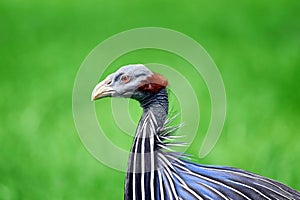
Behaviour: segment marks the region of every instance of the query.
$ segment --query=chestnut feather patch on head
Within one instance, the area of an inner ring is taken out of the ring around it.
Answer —
[[[156,93],[160,91],[161,89],[166,87],[168,84],[168,82],[166,78],[159,74],[154,73],[154,74],[146,78],[148,79],[141,81],[141,82],[138,87],[138,90],[144,92]]]

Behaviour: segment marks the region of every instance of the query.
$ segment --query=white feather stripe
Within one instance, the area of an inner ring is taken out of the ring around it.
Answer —
[[[199,200],[203,200],[204,199],[200,196],[193,190],[189,187],[188,186],[180,176],[179,176],[175,173],[172,174],[179,180],[180,184],[182,187],[183,188],[191,194],[197,199]]]
[[[231,182],[241,186],[246,187],[254,191],[265,198],[269,200],[271,200],[271,199],[256,189],[248,185],[238,182],[230,180],[228,181]]]
[[[132,174],[133,178],[132,183],[132,190],[133,188],[132,194],[133,200],[136,200],[136,179],[135,181],[136,177],[136,165],[137,153],[136,153],[137,151],[138,141],[135,145],[135,147],[133,155],[133,170]]]
[[[252,184],[254,184],[262,188],[264,188],[275,193],[276,194],[277,194],[282,197],[287,198],[286,196],[279,192],[275,190],[274,190],[271,188],[261,184],[255,182]],[[287,193],[289,194],[288,191]]]
[[[155,166],[154,149],[154,136],[150,136],[150,154],[151,162],[150,183],[151,199],[154,199],[155,195],[154,180],[155,182],[154,176],[155,170]]]
[[[152,119],[156,126],[158,126],[157,120],[156,119],[154,115],[152,110],[150,108],[149,113],[150,114]]]
[[[160,170],[157,171],[159,180],[159,185],[160,191],[159,189],[160,193],[160,199],[163,200],[164,200],[164,188],[163,190],[164,186],[163,188],[162,176]]]
[[[175,170],[172,164],[171,163],[163,154],[159,153],[158,155],[158,159],[160,160],[163,165],[162,167],[168,167],[172,169],[173,170]]]
[[[272,182],[267,180],[268,179],[259,178],[261,177],[257,176],[254,177],[248,174],[236,171],[235,171],[228,169],[222,169],[214,168],[199,166],[200,167],[207,170],[217,171],[221,171],[222,172],[235,174],[239,176],[247,177],[248,178],[252,178],[250,179],[254,178],[261,181],[269,184],[277,188],[285,193],[291,195],[289,196],[293,196],[292,194],[280,187]],[[278,192],[275,193],[282,195],[280,196],[286,197],[285,194],[282,194]],[[268,187],[264,187],[266,188],[275,192],[275,191]],[[257,184],[256,182],[255,184]]]
[[[145,148],[146,132],[146,125],[142,132],[142,138],[141,136],[142,141],[141,146],[141,192],[142,200],[145,200],[146,196],[145,191]]]
[[[195,198],[200,199],[204,199],[198,195],[194,190],[189,187],[188,186],[180,176],[175,173],[172,174],[181,182],[183,188],[187,190],[187,191],[193,195],[194,195]],[[219,197],[223,198],[225,200],[229,200],[226,196],[214,188],[206,184],[202,183],[197,183],[203,185],[213,191],[217,194],[219,195]]]
[[[217,184],[226,188],[233,191],[234,192],[240,195],[249,200],[251,200],[251,198],[246,195],[238,190],[236,190],[236,189],[229,186],[221,182],[209,178],[198,174],[191,171],[190,170],[175,163],[173,164],[175,165],[179,168],[180,168],[185,171],[189,174],[196,177],[200,178],[200,180],[203,179],[201,180],[206,180],[213,183]]]
[[[166,176],[167,179],[170,187],[171,187],[168,191],[171,198],[172,199],[173,199],[173,195],[174,196],[176,200],[178,199],[178,197],[175,187],[173,180],[171,177],[171,176],[166,169],[167,169],[169,168],[164,168],[163,171]]]
[[[133,170],[132,175],[133,173],[132,188],[132,194],[133,200],[137,200],[136,193],[136,173],[140,171],[135,168],[137,167],[136,162],[137,164],[137,158],[139,157],[138,148],[140,140],[141,135],[136,135],[135,142],[135,147],[133,151]],[[144,130],[146,130],[145,127],[147,123],[149,116],[150,115],[146,115],[143,123],[141,129]],[[144,134],[144,133],[142,130],[142,134]]]

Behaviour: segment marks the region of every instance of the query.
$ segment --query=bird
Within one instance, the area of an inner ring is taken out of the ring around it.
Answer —
[[[163,75],[151,71],[144,64],[129,64],[120,68],[95,86],[92,92],[91,99],[96,100],[106,97],[111,97],[130,98],[138,101],[143,110],[143,113],[138,123],[133,142],[129,155],[125,181],[124,200],[235,200],[246,199],[244,200],[261,199],[269,200],[278,199],[300,200],[300,192],[274,180],[237,168],[224,166],[206,165],[191,162],[184,153],[171,150],[175,145],[181,145],[175,133],[181,125],[174,126],[170,124],[174,119],[174,116],[169,116],[168,86],[168,81]]]

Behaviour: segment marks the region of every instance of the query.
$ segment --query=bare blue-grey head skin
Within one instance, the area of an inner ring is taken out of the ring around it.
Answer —
[[[135,98],[141,95],[141,92],[138,91],[138,86],[145,80],[149,77],[153,75],[153,72],[152,72],[142,64],[137,64],[133,65],[129,65],[122,67],[115,72],[109,75],[94,88],[91,99],[94,100],[108,96],[113,97]]]
[[[167,82],[166,78],[161,75],[152,72],[141,64],[135,64],[122,67],[97,84],[92,93],[92,100],[100,99],[106,97],[117,97],[132,98],[138,100],[143,110],[143,114],[139,122],[129,157],[125,185],[124,200],[199,200],[203,199],[218,200],[241,200],[239,199],[254,200],[259,199],[268,200],[279,199],[300,200],[300,193],[293,189],[276,181],[243,170],[230,167],[201,165],[187,161],[181,153],[169,151],[172,146],[178,146],[179,143],[169,142],[176,138],[173,134],[177,129],[169,125],[170,120],[166,120],[168,113],[168,95],[166,90]]]

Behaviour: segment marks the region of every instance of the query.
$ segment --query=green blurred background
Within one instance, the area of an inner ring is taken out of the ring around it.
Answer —
[[[93,158],[82,145],[76,131],[72,116],[72,95],[73,83],[80,64],[91,50],[100,42],[112,35],[128,29],[147,26],[157,26],[173,29],[186,34],[198,41],[210,54],[218,66],[224,80],[227,94],[228,106],[226,123],[220,139],[212,152],[204,159],[198,162],[217,165],[227,165],[242,168],[280,181],[300,191],[300,82],[300,0],[289,0],[223,1],[219,0],[205,1],[110,1],[74,1],[69,0],[37,1],[1,0],[0,5],[0,61],[1,65],[0,72],[0,124],[0,200],[16,199],[123,199],[124,174],[106,167]],[[155,62],[155,52],[150,51],[131,55],[125,61],[140,62]],[[197,155],[203,137],[200,133],[187,153]],[[209,109],[204,110],[204,122],[209,120]],[[180,61],[170,58],[170,64],[179,65]],[[132,113],[134,119],[138,119],[140,110]],[[129,137],[124,143],[126,148],[130,146],[131,141]],[[118,60],[114,68],[121,66],[123,60]],[[168,60],[168,55],[160,54],[161,59]],[[107,118],[107,123],[112,125],[111,118]],[[138,109],[138,104],[133,103],[134,109]]]

